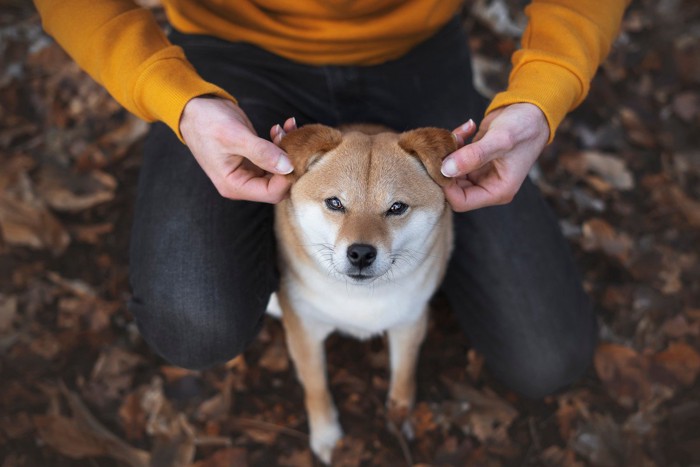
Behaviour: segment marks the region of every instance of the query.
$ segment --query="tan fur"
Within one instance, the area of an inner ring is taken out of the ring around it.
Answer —
[[[325,462],[329,462],[333,445],[341,433],[335,408],[327,386],[323,341],[328,333],[335,329],[355,334],[359,332],[349,320],[347,329],[330,318],[319,318],[304,307],[310,305],[322,307],[333,301],[337,292],[332,278],[327,278],[318,263],[314,245],[310,245],[307,237],[310,221],[300,221],[300,212],[312,205],[312,221],[335,230],[334,245],[370,244],[382,251],[390,251],[393,244],[416,228],[431,239],[425,246],[425,261],[414,268],[431,290],[421,291],[419,285],[413,285],[404,293],[399,285],[391,285],[389,297],[397,289],[400,298],[419,296],[416,314],[386,328],[391,358],[391,384],[387,402],[392,420],[404,421],[413,404],[415,396],[415,369],[419,351],[427,326],[427,300],[443,276],[451,250],[452,236],[452,215],[440,187],[445,181],[439,170],[440,161],[457,147],[449,131],[430,128],[416,130],[399,135],[372,127],[348,127],[341,131],[318,125],[309,125],[289,133],[280,145],[292,158],[295,169],[291,176],[294,181],[289,198],[276,206],[276,231],[278,236],[281,278],[278,295],[290,353],[305,391],[305,403],[309,418],[312,450]],[[396,201],[405,202],[412,211],[407,216],[387,216],[386,211]],[[344,213],[320,208],[328,197],[338,197],[346,208]],[[355,287],[358,303],[365,303],[373,293],[380,297],[380,291]],[[434,220],[428,225],[416,224],[421,215]],[[319,287],[316,281],[329,281],[330,286]],[[347,292],[341,281],[338,290]],[[403,281],[417,279],[409,274]],[[377,320],[390,318],[377,314]],[[356,310],[361,314],[372,310]]]

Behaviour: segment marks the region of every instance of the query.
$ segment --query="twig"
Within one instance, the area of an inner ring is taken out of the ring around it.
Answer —
[[[393,421],[389,420],[387,422],[387,428],[390,433],[395,437],[398,442],[407,465],[409,467],[414,465],[410,449],[406,440],[402,432]]]
[[[210,436],[202,435],[204,436],[199,436],[194,439],[195,446],[231,446],[232,442],[230,438],[222,436]]]
[[[308,435],[298,430],[278,425],[271,423],[253,419],[238,418],[234,420],[234,425],[237,425],[241,428],[251,428],[277,432],[303,440],[308,442]]]

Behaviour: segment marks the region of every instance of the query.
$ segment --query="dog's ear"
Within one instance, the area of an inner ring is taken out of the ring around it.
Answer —
[[[342,135],[340,131],[330,127],[318,124],[309,124],[290,132],[284,137],[280,143],[280,147],[289,155],[294,169],[291,175],[295,180],[302,176],[314,162],[318,161],[325,153],[335,148],[341,143]]]
[[[420,128],[400,134],[398,144],[403,150],[416,157],[420,160],[433,180],[439,185],[443,187],[450,183],[450,179],[441,174],[441,169],[442,161],[449,154],[458,149],[458,146],[451,132],[447,130],[438,128]]]

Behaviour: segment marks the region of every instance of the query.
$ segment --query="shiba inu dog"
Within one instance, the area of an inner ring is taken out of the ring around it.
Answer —
[[[391,412],[404,420],[415,400],[415,369],[420,346],[426,333],[428,302],[442,280],[452,248],[452,213],[440,188],[450,181],[439,172],[442,159],[458,147],[449,130],[423,128],[399,134],[367,126],[351,127],[341,130],[319,125],[307,125],[286,135],[280,145],[289,155],[294,166],[292,187],[289,198],[276,205],[275,220],[279,246],[281,281],[278,298],[290,354],[305,392],[305,404],[308,413],[312,451],[325,463],[330,463],[333,448],[342,435],[335,406],[329,392],[325,366],[324,340],[333,330],[362,339],[387,332],[390,353],[391,380],[387,403]]]

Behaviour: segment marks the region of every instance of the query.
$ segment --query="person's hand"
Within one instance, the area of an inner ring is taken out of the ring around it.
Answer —
[[[214,185],[221,196],[232,199],[276,203],[285,198],[290,187],[290,181],[283,175],[291,172],[293,168],[286,154],[273,143],[257,136],[252,124],[240,107],[227,100],[208,97],[199,97],[190,100],[185,106],[180,123],[180,130],[184,140],[197,161]]]
[[[462,212],[488,206],[506,204],[510,202],[518,191],[533,165],[541,153],[549,138],[549,129],[545,116],[537,106],[527,103],[518,103],[495,110],[485,117],[472,143],[464,145],[466,139],[475,132],[476,126],[471,120],[453,131],[458,144],[462,147],[444,159],[442,166],[442,174],[448,177],[454,177],[454,182],[444,188],[446,198],[454,211]]]

